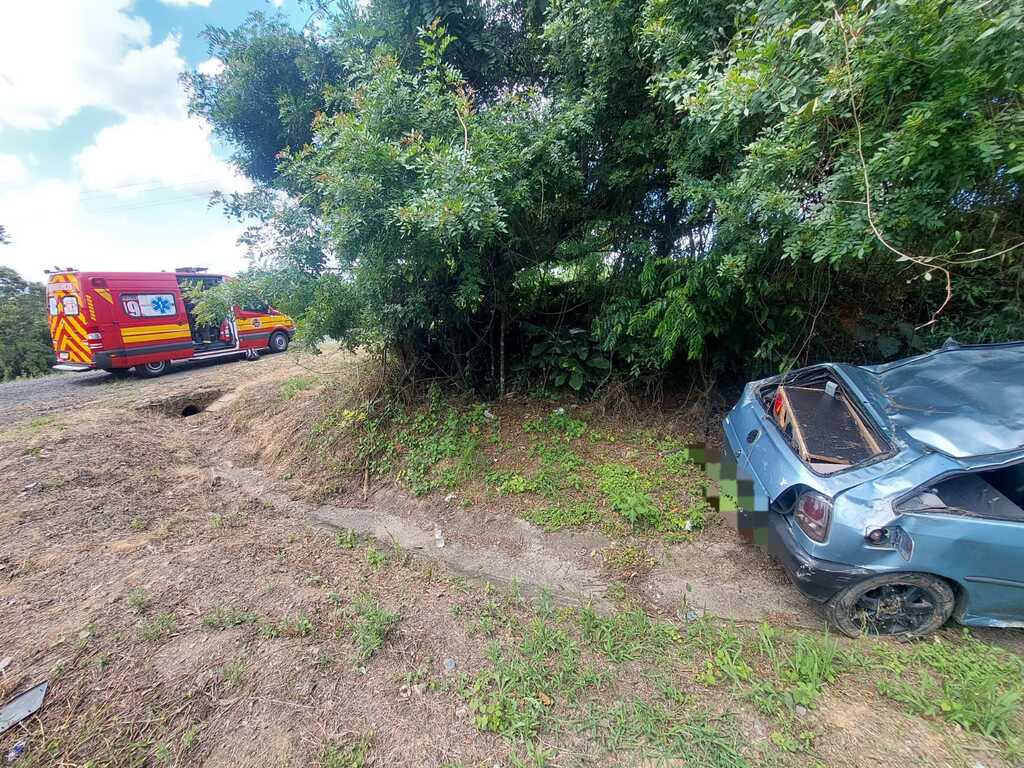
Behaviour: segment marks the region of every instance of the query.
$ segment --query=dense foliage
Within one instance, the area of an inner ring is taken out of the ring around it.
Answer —
[[[45,299],[45,289],[43,284],[25,281],[12,268],[0,267],[0,380],[5,381],[22,377],[38,376],[49,372],[53,359],[53,352],[46,320]]]
[[[258,288],[303,317],[307,339],[334,338],[395,351],[410,370],[457,377],[483,390],[502,389],[508,376],[536,385],[598,386],[612,371],[642,379],[679,366],[749,375],[822,358],[882,359],[922,348],[953,334],[965,342],[1024,337],[1024,45],[1024,12],[1012,1],[881,0],[845,5],[769,0],[525,0],[372,0],[366,9],[319,3],[301,33],[256,13],[237,31],[208,30],[211,51],[226,63],[221,75],[190,74],[192,106],[237,146],[239,162],[259,184],[253,193],[224,201],[230,214],[259,221],[245,236],[256,260]]]

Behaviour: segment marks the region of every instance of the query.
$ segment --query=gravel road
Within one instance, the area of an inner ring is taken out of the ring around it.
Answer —
[[[269,368],[285,364],[290,355],[269,355],[256,362],[247,362],[233,358],[193,363],[177,363],[167,375],[154,379],[141,379],[131,376],[122,379],[101,371],[78,373],[56,372],[43,378],[16,381],[0,384],[0,426],[71,407],[90,404],[101,400],[122,399],[128,400],[191,387],[232,386],[250,378],[257,373],[250,365],[263,372]]]

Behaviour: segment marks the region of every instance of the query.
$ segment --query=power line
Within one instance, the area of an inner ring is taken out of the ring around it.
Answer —
[[[212,186],[224,180],[222,179],[194,177],[191,179],[173,183],[146,184],[126,185],[97,190],[92,190],[79,196],[81,200],[86,201],[111,197],[120,197],[122,192],[132,195],[145,194],[167,190],[207,185]]]
[[[202,193],[195,193],[168,199],[118,206],[111,206],[87,211],[92,214],[101,214],[119,212],[126,212],[170,205],[175,205],[198,200],[204,200],[209,196],[204,192]]]

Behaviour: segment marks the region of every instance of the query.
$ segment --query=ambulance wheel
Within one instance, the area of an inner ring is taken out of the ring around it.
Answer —
[[[280,332],[276,332],[271,335],[269,342],[269,346],[272,352],[283,352],[287,350],[289,344],[289,340],[287,334]]]
[[[170,368],[170,362],[165,360],[135,366],[136,375],[143,378],[152,378],[160,376],[166,373]]]

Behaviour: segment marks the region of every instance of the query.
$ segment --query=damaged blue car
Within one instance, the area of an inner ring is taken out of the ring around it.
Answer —
[[[969,346],[948,342],[937,351],[882,365],[821,364],[749,384],[724,422],[725,439],[741,483],[747,480],[740,525],[752,527],[755,541],[767,547],[803,593],[824,605],[828,621],[847,635],[873,634],[912,637],[928,634],[952,618],[967,626],[1024,627],[1024,342]]]

